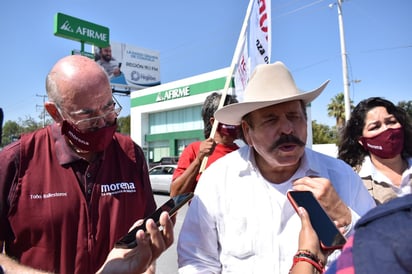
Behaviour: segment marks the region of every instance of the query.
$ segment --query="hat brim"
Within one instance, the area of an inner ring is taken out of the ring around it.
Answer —
[[[240,125],[242,117],[251,112],[262,108],[286,102],[298,100],[302,100],[306,104],[308,104],[314,100],[322,92],[329,82],[329,80],[327,80],[318,88],[312,91],[307,92],[296,95],[285,97],[281,99],[260,101],[246,102],[242,102],[228,105],[221,108],[216,111],[214,115],[215,119],[222,123],[230,125]]]

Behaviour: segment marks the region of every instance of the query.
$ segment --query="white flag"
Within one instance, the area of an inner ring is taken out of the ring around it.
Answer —
[[[235,72],[234,82],[235,84],[235,89],[236,99],[240,102],[244,101],[243,100],[243,92],[248,81],[250,73],[249,69],[250,67],[250,63],[248,47],[248,41],[246,40],[245,39],[237,65]]]
[[[235,71],[235,91],[239,102],[243,101],[243,91],[249,79],[250,74],[252,73],[256,65],[270,62],[271,48],[271,0],[250,0],[253,1],[251,13],[248,22],[248,27],[246,33],[243,34],[246,38],[243,45]]]
[[[271,23],[270,10],[270,0],[250,0],[235,51],[230,68],[230,73],[226,79],[226,82],[218,108],[222,107],[233,76],[234,75],[236,99],[241,103],[243,100],[243,91],[249,79],[250,74],[257,64],[268,63],[270,62],[270,54],[271,50],[270,45],[271,40],[270,35],[270,27]],[[217,120],[215,119],[210,133],[210,137],[214,137],[218,124]],[[204,171],[209,157],[204,157],[199,171],[200,173]]]

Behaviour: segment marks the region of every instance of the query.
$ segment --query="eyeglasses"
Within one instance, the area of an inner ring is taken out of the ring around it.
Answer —
[[[88,118],[80,119],[73,119],[73,116],[88,115],[90,114],[90,111],[86,111],[82,110],[70,112],[71,113],[66,113],[70,120],[79,130],[83,130],[91,128],[97,127],[99,123],[102,119],[105,121],[114,122],[115,118],[117,118],[121,111],[122,107],[119,103],[115,97],[113,97],[113,101],[101,109],[106,112],[101,115]],[[59,107],[58,108],[59,112],[63,112]]]

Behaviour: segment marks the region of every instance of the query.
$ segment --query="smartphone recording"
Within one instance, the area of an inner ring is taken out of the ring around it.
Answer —
[[[115,243],[115,248],[122,248],[129,249],[133,248],[137,246],[136,239],[136,235],[137,231],[141,229],[141,230],[146,231],[146,223],[148,219],[153,219],[155,223],[159,226],[159,221],[161,213],[165,211],[168,212],[170,217],[174,216],[180,208],[191,200],[194,196],[193,192],[181,194],[171,198],[167,201],[154,212],[149,216],[144,219],[142,224],[136,227],[131,230],[124,236]]]
[[[293,206],[296,211],[298,211],[298,207],[302,207],[305,208],[309,215],[312,226],[317,234],[318,238],[319,238],[321,247],[326,250],[341,249],[346,242],[345,238],[327,214],[314,196],[312,192],[308,191],[290,191],[286,194],[289,200]]]

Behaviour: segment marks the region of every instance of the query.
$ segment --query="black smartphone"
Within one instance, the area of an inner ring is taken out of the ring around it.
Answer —
[[[193,198],[194,194],[193,192],[181,194],[171,198],[167,201],[154,212],[149,216],[144,219],[142,224],[136,227],[131,230],[114,244],[116,248],[122,248],[129,249],[133,248],[137,246],[136,239],[136,235],[137,231],[141,229],[146,232],[146,223],[148,219],[153,219],[155,223],[159,226],[159,220],[161,213],[165,211],[168,212],[170,217],[174,216],[181,207],[187,203]]]
[[[319,238],[322,249],[328,250],[341,249],[346,242],[345,238],[327,214],[314,196],[311,191],[290,191],[286,194],[289,200],[296,211],[298,211],[298,207],[302,207],[305,208],[309,215],[312,226],[317,234],[318,238]]]

